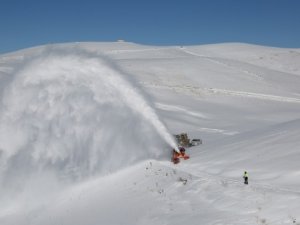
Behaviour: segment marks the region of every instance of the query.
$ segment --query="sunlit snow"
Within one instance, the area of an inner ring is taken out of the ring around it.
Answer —
[[[235,43],[214,45],[159,47],[116,42],[118,43],[74,43],[43,46],[0,55],[0,224],[7,225],[94,225],[215,224],[221,225],[266,224],[300,224],[300,148],[300,50],[274,48]],[[170,160],[172,148],[177,148],[172,134],[187,132],[190,138],[201,138],[204,144],[186,149],[191,158],[174,165]],[[242,176],[245,169],[249,174],[249,185],[244,185]]]

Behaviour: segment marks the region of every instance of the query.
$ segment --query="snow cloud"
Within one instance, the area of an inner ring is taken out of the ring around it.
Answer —
[[[170,147],[176,147],[173,139],[139,88],[131,78],[104,56],[95,55],[78,49],[68,50],[55,48],[46,50],[38,55],[27,57],[11,75],[12,79],[8,82],[2,95],[0,117],[0,140],[1,180],[6,183],[14,182],[15,176],[19,180],[28,180],[28,175],[47,172],[51,172],[60,180],[76,180],[88,177],[92,175],[110,173],[140,160],[152,158],[167,157]]]

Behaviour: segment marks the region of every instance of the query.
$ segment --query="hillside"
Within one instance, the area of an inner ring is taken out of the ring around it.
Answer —
[[[299,160],[300,130],[300,50],[274,48],[237,43],[196,46],[147,46],[123,42],[111,43],[74,43],[40,46],[11,53],[0,56],[0,175],[1,183],[0,224],[10,225],[21,224],[45,225],[58,224],[74,225],[179,224],[300,224],[300,193],[298,189],[300,182]],[[170,152],[176,145],[171,135],[186,132],[192,138],[201,138],[204,144],[187,149],[190,159],[174,166],[170,161]],[[242,176],[246,169],[249,173],[249,186],[243,185]]]

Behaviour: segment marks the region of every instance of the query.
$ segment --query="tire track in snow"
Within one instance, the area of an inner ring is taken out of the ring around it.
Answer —
[[[195,86],[183,85],[171,85],[165,84],[163,85],[156,83],[141,82],[141,84],[147,87],[162,88],[172,89],[176,92],[181,93],[188,95],[196,96],[197,97],[205,95],[223,95],[241,97],[255,98],[256,99],[267,100],[283,102],[300,103],[300,98],[287,97],[283,96],[272,95],[259,93],[239,91],[222,89],[212,88],[203,88]],[[252,76],[257,80],[264,80],[259,74],[244,69],[240,69],[236,67],[220,61],[220,60],[200,54],[198,54],[184,48],[175,48],[178,50],[186,54],[191,55],[202,58],[206,60],[226,67],[244,73],[246,73]],[[136,52],[155,51],[166,50],[166,48],[151,48],[147,49],[125,50],[114,50],[110,52],[112,53],[132,52]]]
[[[204,88],[193,86],[181,85],[183,86],[177,85],[163,85],[151,83],[141,82],[142,85],[146,87],[159,88],[165,88],[174,90],[176,92],[194,96],[199,97],[206,95],[223,95],[239,97],[256,98],[254,99],[266,100],[284,102],[296,103],[300,103],[300,98],[297,98],[281,96],[265,94],[249,92],[239,91],[230,90],[213,88]]]
[[[207,91],[214,93],[215,94],[222,94],[234,96],[246,97],[259,99],[266,100],[279,101],[283,102],[287,102],[300,103],[300,99],[296,98],[280,96],[264,94],[248,92],[238,91],[227,90],[223,89],[218,89],[212,88]]]
[[[258,74],[250,71],[249,70],[241,69],[237,67],[221,61],[222,60],[218,60],[215,58],[209,57],[204,55],[195,53],[184,48],[181,48],[181,50],[187,54],[194,55],[192,56],[200,57],[204,59],[213,63],[215,63],[226,67],[237,71],[240,72],[245,73],[252,76],[255,80],[259,80],[260,81],[264,79]]]
[[[252,180],[250,184],[248,185],[243,184],[242,176],[240,179],[229,178],[218,175],[211,174],[203,171],[199,171],[196,164],[190,164],[189,161],[180,163],[179,165],[174,165],[166,161],[162,162],[158,162],[165,167],[173,168],[179,174],[187,180],[184,194],[182,194],[183,198],[191,198],[194,200],[188,204],[183,204],[189,206],[193,209],[200,204],[207,203],[220,212],[225,212],[225,215],[238,211],[237,215],[241,215],[247,223],[253,218],[258,221],[257,224],[265,224],[263,221],[269,221],[266,224],[271,224],[275,225],[289,224],[295,220],[299,207],[300,191],[288,189],[272,185],[263,184]],[[182,198],[177,198],[175,202],[180,202]],[[240,221],[236,224],[245,224]]]
[[[217,182],[224,186],[232,185],[240,187],[246,186],[242,183],[242,179],[238,180],[233,178],[229,178],[217,175],[216,175],[201,171],[195,171],[190,165],[186,164],[183,164],[179,166],[181,167],[176,167],[177,170],[187,173],[194,177],[198,178],[199,180],[203,180],[203,179]],[[263,193],[264,192],[271,192],[281,194],[291,194],[296,195],[300,197],[300,191],[285,188],[259,183],[260,182],[251,181],[251,184],[249,184],[250,189],[256,192],[258,191]],[[162,165],[168,166],[166,162],[161,162]]]
[[[213,203],[217,208],[221,204],[220,208],[227,207],[232,209],[231,206],[242,208],[257,218],[257,221],[268,221],[268,224],[278,225],[294,223],[298,214],[300,195],[300,191],[281,187],[280,186],[265,184],[253,180],[247,185],[243,184],[242,176],[240,179],[228,178],[223,176],[211,174],[202,171],[198,171],[188,163],[186,164],[181,164],[178,170],[186,173],[193,177],[194,184],[196,187],[204,185],[206,196],[208,195],[208,200],[211,200],[211,196],[222,191],[223,195],[217,199],[212,198]],[[265,224],[264,222],[260,224]]]
[[[149,189],[154,193],[153,197],[161,200],[164,204],[166,210],[163,214],[167,213],[172,217],[179,214],[181,216],[188,214],[196,218],[202,219],[204,214],[202,214],[204,209],[217,215],[221,215],[220,218],[209,218],[210,224],[267,224],[278,225],[295,223],[298,214],[300,194],[300,191],[290,190],[275,186],[263,184],[252,180],[249,185],[244,185],[242,178],[229,178],[204,172],[198,169],[196,164],[190,164],[190,161],[183,161],[179,164],[175,165],[168,161],[163,161],[151,160],[153,164],[153,168],[147,169],[147,174],[152,180],[147,184],[154,188]]]
[[[181,106],[175,105],[169,105],[160,103],[156,102],[158,103],[155,103],[156,108],[159,109],[166,111],[173,112],[178,112],[186,114],[190,116],[202,119],[207,119],[208,117],[208,116],[203,114],[203,113],[192,111],[191,109],[187,109]]]

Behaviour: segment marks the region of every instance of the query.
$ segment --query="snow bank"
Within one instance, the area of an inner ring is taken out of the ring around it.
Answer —
[[[1,182],[10,188],[24,186],[24,182],[35,176],[42,178],[46,176],[48,179],[41,179],[43,183],[53,177],[61,181],[67,181],[78,180],[96,174],[104,174],[117,170],[140,160],[167,156],[170,146],[175,147],[173,139],[134,81],[103,56],[95,55],[79,50],[70,50],[53,48],[47,49],[38,55],[25,58],[22,63],[15,67],[1,95],[0,120],[0,154],[1,166],[0,170]]]

